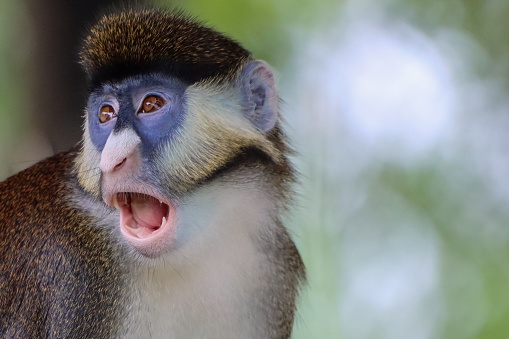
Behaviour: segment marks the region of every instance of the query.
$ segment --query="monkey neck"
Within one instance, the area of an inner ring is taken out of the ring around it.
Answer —
[[[179,235],[184,241],[171,252],[145,265],[137,265],[132,287],[132,311],[127,319],[126,326],[129,330],[129,336],[136,337],[148,332],[161,333],[169,331],[176,337],[262,337],[252,325],[260,322],[252,321],[263,316],[262,309],[254,309],[247,306],[256,303],[258,289],[266,283],[269,273],[263,264],[267,257],[262,251],[261,234],[269,231],[274,226],[271,217],[274,213],[274,206],[267,200],[266,193],[248,185],[241,187],[233,187],[217,181],[193,193],[186,201],[180,212],[179,223]],[[138,328],[129,327],[133,323],[140,323]],[[197,327],[197,322],[203,326]]]
[[[106,208],[103,203],[89,198],[82,206],[104,226],[111,229],[114,241],[119,245],[126,263],[126,288],[123,300],[129,305],[122,331],[127,338],[138,338],[152,332],[154,338],[167,336],[174,337],[266,337],[267,328],[260,325],[269,323],[267,308],[275,286],[283,285],[274,274],[279,266],[283,267],[286,263],[279,263],[275,248],[283,247],[278,241],[271,243],[275,234],[280,234],[285,247],[290,241],[280,223],[280,214],[286,203],[281,201],[282,189],[285,185],[273,164],[263,161],[256,154],[244,153],[242,157],[250,157],[251,162],[236,160],[220,171],[216,176],[188,194],[179,205],[177,239],[174,249],[157,258],[145,258],[129,248],[118,232],[118,213]]]

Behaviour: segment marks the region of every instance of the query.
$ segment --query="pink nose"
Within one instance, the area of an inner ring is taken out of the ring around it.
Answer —
[[[112,133],[109,137],[101,153],[100,168],[103,173],[123,172],[119,169],[121,169],[125,172],[126,168],[130,168],[133,161],[136,163],[137,155],[139,152],[139,146],[141,142],[140,138],[136,135],[134,131],[130,129],[126,129],[118,133]]]
[[[130,154],[122,154],[119,156],[114,156],[116,155],[111,156],[108,152],[103,152],[103,155],[100,167],[103,173],[112,173],[117,172],[124,167],[128,161],[128,159],[132,157],[132,155]]]
[[[124,158],[122,161],[114,166],[113,171],[115,171],[119,169],[126,163],[127,159],[128,158]]]

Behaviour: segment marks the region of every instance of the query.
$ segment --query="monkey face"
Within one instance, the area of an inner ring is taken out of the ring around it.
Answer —
[[[277,162],[281,154],[265,134],[274,126],[277,117],[273,99],[268,98],[269,93],[268,86],[273,86],[272,78],[266,79],[264,72],[270,72],[264,63],[254,62],[248,65],[235,82],[224,86],[213,82],[201,82],[188,85],[170,76],[159,74],[127,77],[123,80],[105,83],[94,90],[90,96],[87,109],[83,152],[77,158],[78,180],[83,188],[104,201],[108,205],[120,210],[119,222],[122,235],[140,253],[149,257],[155,257],[172,248],[177,240],[179,204],[188,194],[211,178],[245,149],[256,148]]]
[[[182,128],[185,85],[176,79],[159,75],[151,74],[146,76],[130,77],[121,82],[107,83],[94,90],[89,98],[87,112],[90,141],[96,151],[100,153],[100,195],[107,205],[114,207],[120,211],[120,229],[123,236],[141,253],[150,257],[157,256],[159,250],[170,247],[175,238],[176,223],[175,218],[175,199],[170,199],[171,193],[162,188],[157,167],[153,165],[163,144],[171,143],[174,135]]]

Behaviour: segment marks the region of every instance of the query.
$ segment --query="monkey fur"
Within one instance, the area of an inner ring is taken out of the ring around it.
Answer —
[[[107,14],[90,30],[81,53],[81,61],[88,78],[90,98],[86,110],[83,141],[73,149],[46,159],[0,183],[0,335],[5,338],[287,338],[291,336],[299,287],[305,279],[305,270],[298,251],[281,220],[291,201],[295,173],[287,157],[291,152],[282,130],[273,76],[269,68],[234,41],[198,23],[181,13],[169,13],[163,10],[143,9]],[[153,226],[149,235],[139,222],[130,228],[121,224],[147,215],[145,204],[158,214],[165,214],[161,226]],[[148,97],[163,103],[161,109],[152,115],[139,110],[132,104]],[[106,107],[116,110],[104,124],[96,117]]]

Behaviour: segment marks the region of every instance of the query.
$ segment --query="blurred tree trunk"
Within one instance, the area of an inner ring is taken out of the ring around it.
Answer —
[[[73,147],[80,139],[82,118],[86,101],[85,95],[85,76],[80,67],[78,55],[80,46],[87,30],[104,9],[121,2],[117,0],[95,0],[79,1],[57,0],[32,0],[26,2],[30,18],[34,26],[34,47],[32,65],[33,70],[31,92],[34,121],[36,127],[46,135],[55,153]]]

